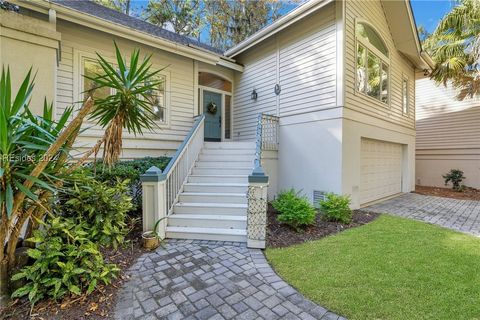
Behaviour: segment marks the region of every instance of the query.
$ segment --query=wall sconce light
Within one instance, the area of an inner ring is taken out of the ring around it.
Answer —
[[[257,100],[258,96],[258,95],[255,89],[254,88],[251,94],[251,99],[253,100]]]
[[[274,92],[277,96],[278,95],[281,93],[281,88],[279,84],[276,84],[274,88]]]
[[[424,76],[428,76],[430,73],[428,69],[424,69]]]

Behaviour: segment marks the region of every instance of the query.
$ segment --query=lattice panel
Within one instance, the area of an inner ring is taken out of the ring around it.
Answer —
[[[262,187],[258,186],[249,186],[248,193],[248,206],[247,227],[248,239],[253,240],[259,240],[264,241],[266,238],[267,208],[267,204],[266,193],[263,197],[264,192]]]

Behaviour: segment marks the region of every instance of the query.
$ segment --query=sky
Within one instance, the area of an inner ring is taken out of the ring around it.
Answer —
[[[447,0],[411,0],[412,10],[413,8],[414,16],[416,21],[417,27],[421,25],[424,26],[429,33],[433,32],[440,19],[455,6],[455,1]]]

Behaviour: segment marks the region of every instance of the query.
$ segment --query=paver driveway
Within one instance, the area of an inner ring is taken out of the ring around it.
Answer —
[[[375,212],[392,214],[435,224],[451,229],[475,235],[480,236],[480,201],[470,200],[459,200],[455,199],[431,196],[427,196],[413,193],[408,193],[365,208],[363,209]]]
[[[229,242],[178,240],[168,240],[165,247],[143,255],[130,270],[131,279],[122,290],[115,311],[115,319],[292,319],[345,319],[306,299],[275,274],[266,261],[261,250],[248,249],[243,245]]]

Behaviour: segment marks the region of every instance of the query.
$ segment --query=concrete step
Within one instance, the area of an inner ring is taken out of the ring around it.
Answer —
[[[223,241],[246,242],[247,238],[246,229],[235,229],[213,228],[205,228],[183,227],[179,227],[167,226],[166,231],[166,238],[189,239],[208,240]]]
[[[179,202],[174,205],[173,212],[175,214],[195,214],[218,215],[224,215],[247,216],[247,204],[241,203],[206,203],[202,202],[198,203],[187,203]]]
[[[238,161],[249,162],[251,166],[253,162],[255,158],[255,156],[253,155],[245,155],[217,154],[200,154],[198,160],[201,161]]]
[[[209,174],[211,175],[205,174],[193,174],[188,176],[188,183],[244,183],[244,184],[248,183],[248,175],[227,175]]]
[[[168,219],[168,226],[177,227],[211,228],[236,229],[246,229],[247,223],[247,216],[221,215],[210,215],[188,214],[172,214]]]
[[[179,201],[185,203],[228,203],[232,204],[237,203],[244,204],[242,203],[247,203],[246,193],[211,193],[189,192],[182,192],[179,197]]]
[[[207,161],[203,160],[199,161],[195,164],[195,167],[204,168],[248,168],[252,170],[253,170],[253,160],[251,161],[233,161],[235,160],[228,161],[224,161],[223,159],[220,161]]]
[[[243,175],[247,176],[251,174],[253,169],[251,168],[244,167],[224,168],[206,168],[194,167],[192,171],[193,176],[194,175]]]
[[[204,148],[209,149],[242,149],[255,150],[255,142],[205,142],[204,144]]]
[[[207,149],[209,148],[203,148],[201,152],[202,155],[248,155],[254,157],[255,155],[255,146],[254,148],[244,149],[227,149],[213,148]]]
[[[184,186],[184,192],[206,192],[213,193],[217,192],[230,193],[246,193],[248,190],[248,184],[236,183],[186,183]]]

